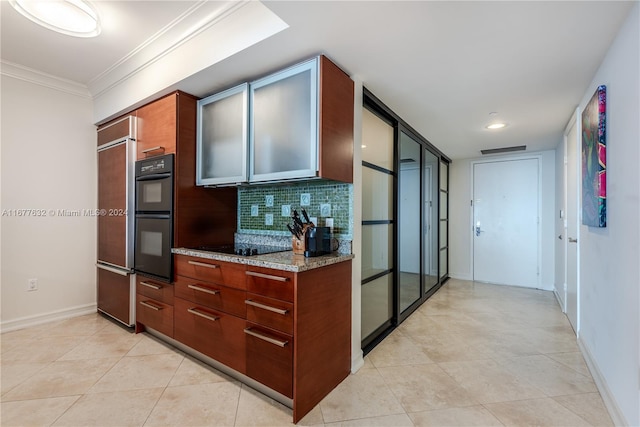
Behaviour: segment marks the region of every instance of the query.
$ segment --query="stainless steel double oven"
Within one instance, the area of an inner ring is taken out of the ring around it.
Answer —
[[[138,273],[168,282],[172,281],[173,266],[171,250],[173,239],[173,210],[174,198],[173,194],[174,158],[173,153],[136,161],[135,166],[135,181],[136,185],[135,208],[135,247],[134,270]]]

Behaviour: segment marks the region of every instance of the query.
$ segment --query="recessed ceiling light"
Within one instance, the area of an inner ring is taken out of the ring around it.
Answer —
[[[32,21],[44,27],[63,34],[78,37],[94,37],[100,34],[101,30],[99,17],[97,12],[94,7],[84,0],[9,0],[9,2],[15,10]]]
[[[500,129],[506,127],[506,124],[504,123],[493,123],[486,126],[487,129],[493,129],[491,130]]]
[[[364,144],[363,145],[362,143],[361,148],[365,148],[368,146]]]

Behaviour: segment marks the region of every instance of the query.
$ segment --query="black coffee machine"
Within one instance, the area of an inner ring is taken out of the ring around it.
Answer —
[[[306,257],[311,257],[320,256],[331,252],[331,235],[329,227],[310,227],[305,234],[306,241],[304,255]]]

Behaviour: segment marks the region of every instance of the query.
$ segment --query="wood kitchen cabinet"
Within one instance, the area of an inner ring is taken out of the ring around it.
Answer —
[[[137,158],[138,160],[157,155],[176,153],[176,141],[178,134],[178,97],[189,97],[185,94],[181,94],[178,92],[165,97],[144,106],[137,110],[137,120],[138,124],[137,137]]]
[[[156,155],[175,153],[174,211],[174,247],[195,247],[205,245],[220,245],[232,243],[236,227],[237,203],[237,190],[230,188],[208,189],[196,186],[196,122],[197,98],[180,91],[176,91],[136,110],[137,120],[137,146],[138,160]]]
[[[245,341],[243,333],[245,312],[244,302],[245,292],[244,277],[244,266],[218,261],[197,259],[192,257],[175,256],[176,309],[175,314],[175,339],[205,355],[243,374],[246,372]]]
[[[158,331],[170,337],[174,337],[174,285],[162,282],[139,275],[136,276],[136,332],[140,332],[146,326]]]
[[[176,268],[175,292],[174,339],[258,382],[292,401],[294,422],[298,422],[349,374],[351,365],[351,260],[300,272],[294,272],[184,255],[174,255]]]
[[[353,144],[354,84],[350,77],[326,57],[321,56],[250,83],[250,119],[249,138],[250,155],[249,180],[253,182],[316,177],[351,183],[353,179]]]
[[[353,182],[353,143],[354,85],[352,80],[325,56],[320,56],[252,82],[232,88],[199,101],[197,180],[199,185],[218,185],[298,179],[322,178],[345,182]]]

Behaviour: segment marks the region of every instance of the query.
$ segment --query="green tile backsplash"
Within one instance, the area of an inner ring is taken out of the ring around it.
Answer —
[[[293,224],[291,214],[295,208],[302,218],[301,208],[305,209],[310,216],[318,219],[316,226],[325,226],[325,218],[334,218],[333,232],[335,237],[345,239],[352,239],[353,229],[353,185],[327,181],[306,182],[271,185],[259,185],[248,187],[242,187],[238,189],[238,233],[291,236],[285,224]]]

